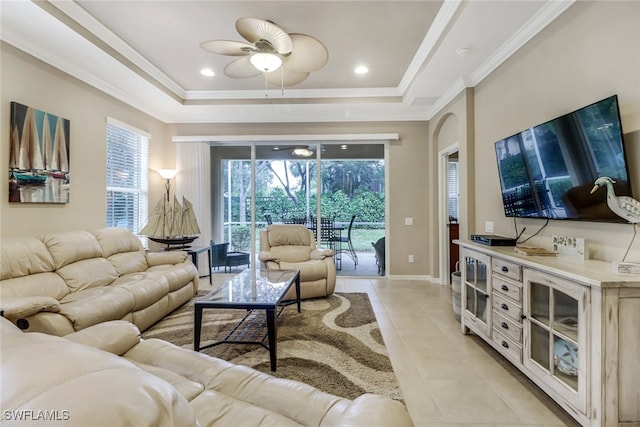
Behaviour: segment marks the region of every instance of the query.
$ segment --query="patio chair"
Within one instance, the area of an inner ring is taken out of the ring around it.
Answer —
[[[267,223],[267,225],[269,225],[273,224],[272,218],[270,214],[265,214],[265,219]]]
[[[250,263],[250,254],[245,252],[240,252],[236,251],[228,252],[228,242],[215,244],[213,240],[210,242],[211,248],[211,267],[219,269],[220,267],[224,267],[225,273],[233,267],[244,265],[246,264],[248,269]]]
[[[351,257],[354,262],[354,268],[357,268],[358,263],[358,259],[357,254],[354,248],[351,237],[352,235],[352,230],[355,219],[357,215],[353,214],[348,229],[347,236],[340,236],[340,240],[339,240],[341,244],[339,253],[342,254],[342,253],[346,254]],[[347,243],[347,249],[342,249],[342,243]]]

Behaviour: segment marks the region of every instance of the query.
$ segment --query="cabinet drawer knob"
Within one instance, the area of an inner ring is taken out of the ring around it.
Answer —
[[[509,308],[507,305],[508,304],[503,303],[502,302],[501,307],[503,310],[507,310],[508,312]]]
[[[509,290],[508,286],[507,286],[503,284],[501,287],[501,288],[503,291],[507,291]]]
[[[501,343],[501,344],[503,347],[508,349],[509,348],[509,344],[505,341],[503,340]]]
[[[508,330],[509,328],[508,324],[506,322],[502,322],[501,325],[502,328]]]
[[[502,273],[503,272],[507,272],[509,271],[508,268],[509,267],[503,266],[501,268]]]

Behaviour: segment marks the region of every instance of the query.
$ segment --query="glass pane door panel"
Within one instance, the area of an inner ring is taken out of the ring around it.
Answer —
[[[466,305],[467,310],[475,314],[475,290],[472,286],[466,285]]]
[[[470,257],[466,257],[465,260],[466,277],[466,281],[470,283],[475,284],[476,279],[475,278],[475,259]]]
[[[477,303],[476,305],[477,309],[476,316],[484,322],[486,323],[486,309],[487,295],[483,293],[478,291],[476,295],[476,299]]]
[[[578,350],[576,345],[560,337],[554,335],[554,376],[566,384],[574,390],[578,390],[578,373],[579,363]]]
[[[538,283],[532,282],[530,295],[531,297],[530,303],[531,317],[546,325],[549,325],[549,320],[550,316],[549,309],[549,287]]]
[[[487,292],[487,268],[486,264],[478,260],[477,265],[477,288],[485,292]]]
[[[549,351],[549,331],[545,328],[534,323],[531,323],[531,359],[535,361],[547,370],[550,370]]]
[[[578,339],[578,301],[574,298],[554,288],[553,295],[554,330],[559,332],[567,336],[577,343]]]

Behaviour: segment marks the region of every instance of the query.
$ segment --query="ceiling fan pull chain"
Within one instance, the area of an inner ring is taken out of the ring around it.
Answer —
[[[281,94],[283,97],[284,93],[284,67],[281,67]]]
[[[268,85],[267,76],[267,72],[265,69],[264,73],[265,85],[265,97],[268,97]]]

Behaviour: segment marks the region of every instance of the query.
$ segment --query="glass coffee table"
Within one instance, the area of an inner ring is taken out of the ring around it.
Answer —
[[[287,305],[297,304],[298,313],[301,311],[300,294],[300,276],[298,270],[262,270],[248,269],[230,279],[217,289],[208,294],[194,303],[194,350],[197,351],[222,344],[259,344],[270,351],[270,366],[272,371],[276,371],[277,347],[277,324],[276,319]],[[248,312],[231,329],[223,339],[200,347],[203,309],[240,309]],[[296,287],[296,299],[292,301],[282,301],[292,285]]]

